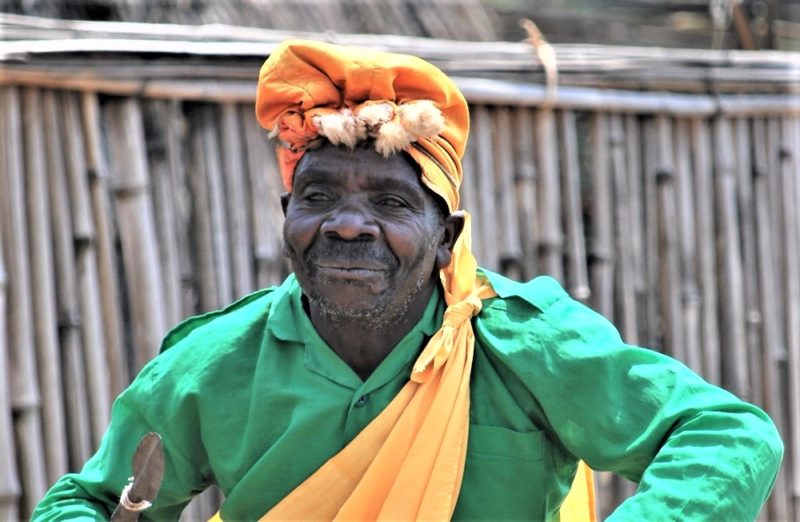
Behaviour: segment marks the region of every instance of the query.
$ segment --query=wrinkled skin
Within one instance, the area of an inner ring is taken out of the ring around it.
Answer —
[[[286,218],[284,226],[284,249],[306,297],[311,321],[323,338],[362,377],[368,375],[420,318],[438,280],[438,271],[449,263],[453,244],[464,223],[457,214],[446,216],[436,198],[421,182],[416,164],[401,153],[385,159],[368,146],[360,146],[352,150],[327,144],[316,150],[307,152],[297,166],[292,193],[283,195],[282,202]]]

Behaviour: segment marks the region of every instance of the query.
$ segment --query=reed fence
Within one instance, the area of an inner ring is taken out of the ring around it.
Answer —
[[[448,42],[422,39],[324,35],[328,39],[414,53],[434,61],[455,78],[471,103],[472,131],[464,162],[463,205],[475,215],[474,248],[481,265],[523,280],[544,272],[560,279],[572,295],[615,321],[626,341],[672,354],[710,380],[765,408],[779,426],[788,452],[762,520],[789,521],[800,517],[800,192],[800,54],[663,51],[652,49],[555,46],[560,82],[554,97],[545,87],[543,67],[526,44]],[[251,30],[64,23],[0,15],[0,26],[31,27],[38,39],[0,43],[0,441],[0,520],[26,518],[49,485],[65,472],[77,469],[96,447],[108,420],[110,402],[157,350],[162,334],[183,317],[219,307],[254,289],[280,282],[288,270],[281,253],[280,184],[273,147],[252,116],[255,81],[260,63],[287,33]],[[603,514],[632,492],[634,485],[607,475],[598,476]],[[209,515],[221,498],[213,490],[198,498],[184,514],[189,521]]]

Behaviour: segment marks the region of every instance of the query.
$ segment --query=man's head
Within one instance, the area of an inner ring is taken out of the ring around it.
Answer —
[[[438,284],[439,271],[449,264],[453,245],[464,223],[460,214],[449,215],[443,202],[420,182],[419,166],[402,152],[383,158],[368,141],[351,149],[327,143],[315,150],[307,152],[297,165],[291,193],[284,194],[282,201],[286,218],[284,228],[284,250],[305,293],[314,307],[332,320],[360,320],[379,328],[404,316],[409,308],[424,307],[434,285]]]
[[[305,41],[288,41],[279,45],[261,69],[256,104],[258,121],[278,139],[278,160],[285,188],[285,249],[307,296],[332,315],[348,314],[353,318],[378,315],[391,320],[409,306],[422,306],[441,277],[448,302],[471,291],[475,277],[475,260],[469,251],[468,232],[465,241],[455,242],[465,224],[465,213],[458,212],[461,165],[469,127],[467,102],[453,82],[436,67],[416,57]]]

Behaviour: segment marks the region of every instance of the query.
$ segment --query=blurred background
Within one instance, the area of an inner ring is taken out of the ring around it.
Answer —
[[[709,380],[766,409],[779,425],[788,452],[762,520],[800,521],[800,189],[800,0],[541,0],[260,0],[219,2],[183,0],[0,0],[0,520],[26,519],[47,488],[66,471],[77,470],[97,446],[107,424],[111,402],[158,349],[163,334],[182,318],[218,308],[257,288],[279,283],[289,271],[280,253],[282,218],[273,145],[252,116],[258,67],[281,40],[296,36],[416,54],[436,64],[455,79],[470,103],[473,127],[464,162],[463,206],[476,215],[475,250],[480,264],[522,281],[546,272],[561,281],[572,295],[612,319],[627,341],[676,356]],[[597,475],[600,514],[605,515],[635,490],[635,485],[602,472]],[[185,510],[184,520],[202,520],[214,513],[222,494],[210,489]]]

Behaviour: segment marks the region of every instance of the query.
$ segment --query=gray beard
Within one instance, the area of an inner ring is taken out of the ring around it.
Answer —
[[[420,278],[404,301],[390,308],[390,303],[380,300],[376,305],[364,310],[355,310],[343,308],[324,297],[319,295],[306,294],[309,304],[325,318],[329,323],[342,325],[355,322],[364,327],[380,331],[384,330],[400,321],[407,313],[410,304],[423,288],[424,281]]]

